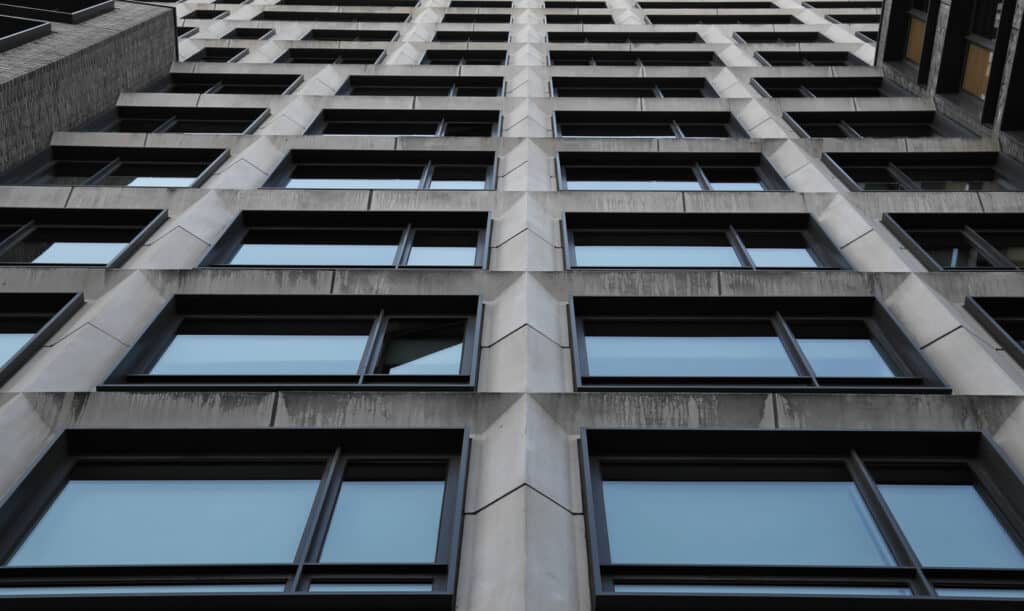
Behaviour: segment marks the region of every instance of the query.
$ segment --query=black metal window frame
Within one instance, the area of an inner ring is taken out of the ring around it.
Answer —
[[[702,10],[731,9],[735,10],[744,9],[776,9],[780,8],[776,3],[765,0],[692,0],[688,1],[670,0],[663,0],[649,1],[641,0],[635,3],[638,8],[643,9],[689,9]]]
[[[513,21],[511,13],[449,13],[444,14],[441,23],[492,23],[509,24]]]
[[[655,32],[621,31],[566,31],[562,32],[548,32],[547,37],[549,43],[563,43],[612,44],[698,44],[704,42],[698,32],[691,31]]]
[[[5,15],[0,15],[0,52],[8,50],[48,35],[51,31],[51,26],[48,22]]]
[[[55,2],[47,7],[40,7],[38,1],[28,0],[3,0],[0,4],[0,13],[44,21],[77,24],[114,10],[115,6],[114,0],[63,0],[63,6]]]
[[[424,52],[420,63],[426,65],[453,65],[457,66],[476,65],[504,65],[508,62],[507,52],[503,50],[475,50],[469,49],[463,50],[429,49]]]
[[[593,609],[597,611],[627,611],[637,609],[712,611],[743,611],[753,607],[802,611],[826,609],[867,609],[890,611],[971,609],[978,611],[999,611],[1019,608],[1020,601],[937,596],[936,587],[1024,588],[1024,571],[1011,569],[926,568],[919,560],[878,489],[879,482],[905,484],[973,484],[1018,545],[1024,544],[1024,483],[1003,453],[987,434],[974,431],[673,430],[581,429],[579,451]],[[602,487],[608,477],[621,481],[652,479],[674,481],[848,481],[853,483],[897,564],[889,567],[616,564],[611,561]],[[902,587],[912,590],[909,596],[737,593],[698,594],[613,592],[615,582],[811,587],[820,586]]]
[[[265,188],[287,188],[297,169],[344,167],[363,167],[373,172],[380,172],[386,168],[400,169],[420,167],[418,190],[430,190],[436,171],[440,168],[482,168],[484,185],[482,189],[474,189],[465,191],[495,190],[497,178],[497,157],[493,151],[450,151],[334,150],[293,150],[280,164],[263,186]],[[320,176],[329,180],[331,176]]]
[[[352,95],[419,96],[426,95],[415,91],[426,89],[437,90],[446,89],[447,93],[443,97],[466,97],[485,89],[494,91],[488,95],[476,97],[500,97],[504,95],[505,83],[503,77],[441,77],[352,75],[343,84],[336,95]],[[359,93],[360,89],[372,89],[384,93]]]
[[[61,432],[0,506],[0,561],[11,556],[64,486],[78,472],[93,478],[128,479],[175,479],[187,475],[277,479],[307,475],[320,481],[293,563],[274,564],[0,567],[0,587],[83,585],[105,586],[154,584],[281,583],[284,592],[200,593],[45,595],[5,598],[13,608],[50,611],[92,608],[169,611],[213,607],[226,610],[309,611],[323,609],[401,611],[450,611],[454,606],[470,443],[468,430],[455,428],[383,429],[70,429]],[[319,558],[341,486],[347,478],[395,480],[424,478],[429,475],[445,482],[435,562],[418,564],[320,563]],[[413,582],[431,584],[431,592],[309,592],[312,580],[380,584]]]
[[[629,65],[641,67],[670,66],[692,66],[707,67],[723,65],[720,59],[714,51],[611,51],[589,50],[549,50],[549,64],[553,66],[569,65],[606,66],[624,66]]]
[[[798,234],[809,253],[818,265],[814,268],[801,268],[797,269],[840,270],[851,268],[838,249],[810,214],[800,213],[747,214],[697,213],[605,213],[565,212],[561,224],[565,269],[601,269],[577,264],[575,255],[576,235],[583,232],[624,238],[630,236],[649,234],[690,236],[704,234],[725,235],[742,266],[728,269],[759,269],[748,252],[740,233],[755,233],[760,235],[785,234]],[[686,269],[666,266],[661,269]],[[659,269],[658,267],[645,267],[642,269]]]
[[[862,66],[867,65],[854,55],[845,51],[775,51],[762,50],[754,53],[755,58],[765,66],[809,66],[813,67],[828,66]]]
[[[984,236],[1002,233],[1024,235],[1024,214],[994,213],[977,214],[923,213],[887,213],[882,216],[882,223],[900,242],[910,252],[930,271],[967,270],[974,272],[981,271],[1008,271],[1024,269],[1015,264]],[[930,233],[957,234],[989,262],[991,266],[958,267],[947,268],[933,258],[923,246],[913,237],[914,233]]]
[[[296,74],[235,74],[213,73],[189,73],[173,72],[168,78],[161,81],[147,91],[162,93],[228,94],[241,93],[249,95],[284,95],[292,92],[299,86],[303,79],[302,75]]]
[[[746,44],[792,44],[825,43],[834,42],[819,31],[752,31],[742,32],[736,31],[732,37],[739,42]]]
[[[287,11],[266,9],[252,19],[261,21],[334,22],[403,23],[408,21],[410,12],[337,12],[315,11]]]
[[[148,133],[218,133],[247,135],[253,133],[270,115],[269,109],[263,108],[244,108],[232,107],[218,108],[202,106],[197,107],[135,106],[118,106],[113,110],[79,129],[86,131],[96,131]],[[143,130],[126,129],[124,122],[151,122],[153,127]],[[179,129],[183,122],[190,124],[202,123],[209,126],[201,131]]]
[[[400,109],[378,110],[354,109],[324,109],[307,131],[309,135],[338,134],[331,126],[332,123],[357,123],[367,125],[365,135],[374,135],[434,137],[452,137],[449,131],[465,124],[492,124],[488,135],[476,135],[472,137],[495,137],[501,134],[501,111],[473,110],[412,110]],[[411,128],[408,134],[399,133],[396,126],[435,123],[434,133],[426,134]],[[379,133],[374,134],[373,125],[380,125]]]
[[[713,191],[710,185],[713,181],[707,175],[708,170],[723,171],[734,170],[753,171],[765,191],[789,192],[789,187],[770,161],[760,153],[604,153],[558,152],[555,159],[559,190],[570,190],[567,169],[583,167],[602,170],[601,179],[605,181],[620,180],[624,182],[633,182],[628,179],[630,171],[635,168],[650,169],[656,167],[677,168],[692,172],[700,187],[699,191]],[[664,189],[671,192],[676,189]]]
[[[80,293],[3,293],[0,302],[0,328],[7,332],[33,333],[32,337],[5,362],[0,363],[0,385],[4,384],[24,365],[29,361],[32,357],[84,304],[84,296]]]
[[[838,9],[869,8],[873,8],[882,9],[883,5],[882,0],[824,0],[820,1],[809,1],[801,3],[810,8],[816,8],[823,9],[827,8]]]
[[[497,9],[509,9],[513,8],[513,3],[509,0],[451,0],[449,4],[449,8],[474,8]]]
[[[278,6],[290,6],[295,5],[304,6],[334,6],[338,7],[357,6],[382,7],[393,7],[414,8],[419,4],[418,0],[280,0],[275,4]]]
[[[545,14],[545,23],[554,25],[575,24],[610,25],[615,24],[614,19],[611,14],[583,14],[576,13],[572,14]]]
[[[877,24],[881,23],[881,18],[880,14],[859,13],[835,13],[826,15],[826,19],[835,23],[848,25],[857,24]]]
[[[53,172],[65,165],[94,166],[92,172],[75,175],[82,178],[75,186],[102,186],[102,181],[115,174],[126,164],[160,168],[189,167],[197,168],[203,166],[188,187],[172,187],[177,188],[196,188],[206,181],[231,154],[228,149],[201,149],[185,148],[167,149],[151,148],[52,146],[49,150],[26,162],[1,178],[0,184],[46,184],[45,177],[67,175]]]
[[[311,28],[302,38],[302,40],[321,40],[355,42],[392,42],[399,33],[395,30],[357,29],[316,28]]]
[[[650,78],[574,77],[551,77],[551,97],[594,97],[594,93],[599,92],[603,94],[597,97],[638,97],[631,94],[615,94],[624,90],[647,90],[648,94],[641,97],[664,98],[689,97],[718,98],[718,95],[706,78]],[[675,96],[670,94],[674,90],[682,90],[700,92],[701,96]],[[571,86],[570,91],[576,91],[582,88],[586,91],[586,96],[566,95],[566,86]]]
[[[751,13],[720,14],[706,13],[681,14],[663,13],[646,14],[646,18],[650,24],[655,25],[673,24],[678,25],[741,25],[758,24],[781,25],[807,25],[792,14],[774,12],[761,14]]]
[[[851,169],[864,168],[887,172],[892,183],[900,185],[898,191],[925,191],[920,182],[908,176],[907,170],[964,170],[973,169],[992,172],[992,180],[1002,185],[1001,189],[986,189],[986,191],[1024,191],[1024,166],[1003,154],[994,152],[942,153],[826,153],[821,157],[824,163],[850,191],[865,191],[862,185],[849,174]]]
[[[729,138],[749,138],[749,135],[738,122],[733,114],[727,111],[719,112],[612,112],[590,111],[557,111],[552,114],[553,133],[559,138],[618,138],[635,136],[605,135],[565,135],[562,131],[562,124],[608,126],[648,125],[652,124],[666,125],[671,129],[673,138],[701,139],[703,136],[687,136],[684,126],[720,126],[726,131]]]
[[[223,11],[212,9],[197,9],[181,17],[182,20],[213,20],[224,19],[229,15],[229,11]]]
[[[265,40],[270,38],[275,34],[275,29],[271,28],[247,27],[236,27],[231,30],[221,37],[222,39],[233,40]]]
[[[281,389],[470,391],[477,383],[483,303],[477,296],[341,295],[235,295],[177,295],[171,298],[98,389],[120,391],[213,390],[260,390]],[[353,324],[368,327],[368,337],[357,372],[350,375],[194,375],[166,375],[149,373],[183,326],[216,335],[221,328],[236,333],[269,329],[300,332],[313,328],[350,328]],[[382,359],[389,323],[393,321],[434,319],[450,323],[454,320],[465,321],[459,375],[413,375],[377,373],[376,368]]]
[[[915,124],[926,125],[932,129],[934,137],[965,138],[975,138],[979,136],[959,124],[934,111],[864,111],[842,112],[791,112],[783,112],[783,118],[801,137],[808,138],[814,137],[805,129],[805,125],[813,125],[834,124],[843,133],[843,137],[857,139],[872,138],[877,136],[865,136],[858,131],[858,124],[885,124],[902,125]]]
[[[608,7],[606,2],[602,0],[546,0],[544,3],[544,9],[607,9]]]
[[[372,65],[377,64],[385,57],[385,51],[381,49],[342,49],[289,47],[273,61],[277,64],[300,63],[325,64],[349,64]]]
[[[773,94],[773,90],[785,89],[798,92],[800,97],[865,97],[864,92],[869,90],[873,93],[866,97],[895,97],[910,96],[909,92],[895,85],[890,81],[881,77],[811,77],[807,78],[779,77],[754,77],[750,81],[753,88],[764,97],[787,97]],[[829,92],[836,93],[849,92],[846,96],[828,95],[821,95]]]
[[[494,43],[507,43],[509,40],[509,32],[505,30],[436,30],[432,42],[471,42]]]
[[[0,266],[35,266],[30,262],[8,262],[4,260],[11,251],[38,232],[63,232],[88,237],[91,232],[116,232],[133,231],[134,233],[122,250],[105,265],[89,264],[59,264],[47,263],[41,265],[61,267],[103,267],[111,269],[122,266],[168,218],[167,210],[34,208],[7,208],[0,211],[0,227],[4,232],[0,244]]]
[[[1021,342],[1024,337],[1020,332],[1024,324],[1024,297],[978,297],[968,296],[964,303],[964,307],[998,343],[1003,350],[1020,366],[1024,368],[1024,346]],[[1020,334],[1021,338],[1014,336]]]
[[[197,27],[190,27],[176,26],[176,33],[178,38],[187,38],[199,31]]]
[[[231,63],[237,62],[249,53],[249,48],[238,48],[215,46],[209,46],[202,48],[184,61],[189,62]]]
[[[873,297],[599,297],[575,296],[570,298],[568,309],[575,386],[578,391],[659,391],[748,392],[950,393],[951,389],[944,383],[890,312]],[[793,377],[717,377],[699,378],[677,377],[590,376],[585,339],[588,320],[606,324],[650,323],[737,326],[753,322],[770,325],[780,341],[797,374]],[[896,375],[886,378],[823,378],[815,375],[809,361],[800,348],[790,325],[794,322],[801,324],[825,324],[859,333],[865,331],[879,353]]]
[[[408,260],[418,232],[477,232],[475,264],[467,268],[449,266],[436,269],[486,269],[489,261],[491,225],[490,213],[484,212],[441,212],[427,213],[340,211],[320,212],[242,211],[205,256],[199,267],[269,267],[232,265],[230,261],[246,241],[251,231],[275,236],[274,243],[293,244],[320,243],[311,241],[311,237],[317,235],[337,235],[347,233],[353,235],[377,231],[400,232],[395,258],[391,265],[379,267],[390,268],[409,267]]]

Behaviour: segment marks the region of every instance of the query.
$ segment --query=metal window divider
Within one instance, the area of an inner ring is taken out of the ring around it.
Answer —
[[[409,257],[411,253],[414,232],[412,224],[408,223],[404,228],[398,246],[395,259],[393,263],[393,267],[403,267],[407,265]]]
[[[780,312],[774,311],[770,318],[770,322],[799,376],[809,377],[813,387],[820,386],[809,360],[803,352],[794,334],[783,316]]]
[[[82,184],[89,186],[95,185],[111,175],[122,163],[120,157],[116,157],[96,172]]]
[[[750,269],[757,269],[754,262],[740,236],[734,226],[730,224],[726,230],[727,239],[728,239],[743,266]]]
[[[900,184],[909,190],[916,191],[921,191],[920,184],[915,181],[911,178],[900,168],[890,161],[886,167],[892,177]]]
[[[165,133],[178,122],[177,115],[172,115],[152,130],[151,133]]]
[[[442,114],[440,119],[439,119],[437,128],[434,134],[435,137],[439,137],[444,136],[447,128],[448,123],[446,115]]]
[[[678,120],[674,119],[670,121],[670,127],[673,132],[677,138],[686,138],[685,133],[679,124]]]
[[[381,342],[386,329],[385,313],[382,308],[378,312],[371,326],[356,374],[358,378],[357,384],[363,384],[365,378],[373,368],[376,359],[377,345]]]
[[[429,189],[429,185],[432,180],[432,177],[434,168],[432,160],[428,160],[424,166],[422,171],[418,189],[423,190]]]
[[[852,125],[850,125],[848,121],[842,118],[838,123],[839,128],[847,137],[851,138],[860,139],[864,139],[864,137],[854,129]]]
[[[702,191],[710,191],[712,190],[710,182],[703,170],[702,165],[698,162],[694,162],[691,166],[693,173],[699,184]]]
[[[1019,268],[1000,251],[981,235],[970,225],[966,225],[963,229],[963,234],[968,240],[979,252],[995,266],[1013,269]]]
[[[0,255],[1,255],[15,246],[30,235],[38,227],[38,223],[34,219],[26,222],[5,238],[0,241]]]
[[[325,465],[320,484],[310,510],[307,522],[294,557],[295,570],[286,587],[286,592],[295,592],[306,586],[304,574],[305,564],[318,562],[330,523],[330,517],[333,511],[340,488],[340,477],[344,470],[346,460],[342,454],[342,450],[339,446]]]

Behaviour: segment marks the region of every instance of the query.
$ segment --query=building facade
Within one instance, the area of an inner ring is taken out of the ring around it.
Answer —
[[[514,611],[721,609],[1015,609],[1024,597],[1024,317],[1024,166],[1014,140],[1017,55],[964,50],[956,92],[935,87],[935,58],[963,41],[946,42],[950,19],[920,18],[918,3],[847,0],[258,0],[212,3],[162,2],[177,14],[177,63],[146,85],[125,86],[113,106],[51,134],[48,151],[21,159],[0,177],[3,210],[0,405],[0,609],[308,609]],[[1003,1],[995,38],[1016,49],[1023,4]],[[961,9],[945,0],[928,5],[945,17]],[[1003,100],[987,122],[990,94]],[[142,5],[118,1],[112,15]]]

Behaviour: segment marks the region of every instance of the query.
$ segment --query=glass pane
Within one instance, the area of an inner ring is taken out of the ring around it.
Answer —
[[[309,591],[316,592],[427,592],[432,591],[432,584],[428,583],[339,583],[315,582],[310,584]]]
[[[729,584],[725,585],[709,584],[622,584],[616,583],[613,591],[641,593],[646,592],[659,593],[712,594],[748,594],[828,596],[912,596],[912,590],[907,587],[863,586],[817,586]]]
[[[284,592],[285,583],[269,584],[251,583],[253,584],[175,584],[76,586],[44,586],[0,587],[0,596],[43,596],[76,595],[137,594],[166,593],[171,594],[253,592]]]
[[[32,263],[41,264],[95,264],[104,265],[108,263],[125,248],[126,243],[86,242],[54,242],[39,255],[33,259]]]
[[[911,236],[937,263],[945,268],[961,268],[992,267],[991,263],[982,255],[961,232],[911,232]]]
[[[125,186],[138,187],[191,187],[195,181],[195,177],[152,176],[125,177],[112,175],[98,184],[121,184]]]
[[[878,486],[904,534],[923,564],[932,567],[1010,568],[1024,568],[1024,556],[974,487],[970,485],[937,485],[883,484]]]
[[[466,324],[466,320],[391,320],[388,325],[381,361],[377,368],[377,373],[399,375],[458,375],[461,369],[462,355]]]
[[[646,190],[657,191],[696,191],[701,190],[699,182],[693,181],[640,181],[618,180],[574,180],[568,179],[566,185],[567,190],[631,190],[642,191]]]
[[[395,189],[406,190],[419,188],[420,179],[381,178],[377,179],[367,178],[290,178],[286,184],[286,188],[303,189]]]
[[[476,265],[478,231],[424,231],[420,230],[415,233],[412,247],[406,265],[411,266],[450,267],[472,267]]]
[[[613,563],[634,564],[816,565],[852,566],[892,566],[893,560],[855,487],[851,482],[701,481],[604,481],[603,489],[611,559]]]
[[[815,374],[820,377],[892,377],[896,375],[885,361],[872,341],[864,338],[798,338],[798,344],[809,361]]]
[[[991,598],[1020,599],[1024,599],[1024,590],[1002,589],[962,588],[948,588],[938,587],[935,592],[940,596],[956,597]]]
[[[398,244],[243,244],[231,260],[231,265],[272,266],[390,266],[394,264]]]
[[[345,481],[342,485],[321,556],[321,562],[358,563],[431,563],[435,560],[445,482],[441,481]]]
[[[756,267],[768,268],[772,267],[783,268],[815,268],[819,266],[806,248],[776,248],[748,247],[747,250]]]
[[[339,375],[356,374],[368,335],[298,335],[178,334],[149,373],[159,375]]]
[[[16,353],[33,337],[34,333],[0,333],[0,363],[6,363]]]
[[[789,377],[797,374],[779,339],[773,336],[722,337],[650,336],[598,336],[587,334],[585,340],[589,376],[718,377]]]
[[[608,267],[612,268],[649,267],[698,267],[727,268],[740,267],[740,262],[732,246],[673,246],[665,245],[653,246],[639,245],[619,246],[597,245],[576,245],[575,250],[576,264],[580,267]]]
[[[278,563],[292,563],[318,486],[319,480],[71,480],[65,486],[10,561],[10,566]]]

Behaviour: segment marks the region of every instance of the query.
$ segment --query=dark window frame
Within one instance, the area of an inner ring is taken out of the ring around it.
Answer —
[[[752,86],[761,96],[771,98],[788,96],[776,96],[771,93],[772,88],[780,88],[799,90],[800,97],[810,98],[819,97],[865,97],[859,94],[848,96],[823,96],[815,94],[815,88],[821,92],[830,91],[836,92],[863,89],[870,89],[875,92],[869,97],[904,97],[912,94],[894,84],[889,80],[879,76],[872,77],[754,77],[749,80]]]
[[[655,9],[680,9],[713,10],[719,9],[734,10],[762,9],[769,10],[775,10],[780,8],[776,3],[765,0],[748,0],[724,1],[712,0],[700,1],[662,0],[651,1],[641,0],[635,3],[638,8],[646,10]]]
[[[238,61],[248,54],[249,48],[238,48],[215,46],[202,47],[201,49],[183,61],[191,62],[228,63],[234,63]]]
[[[801,137],[808,138],[821,137],[810,135],[804,126],[808,119],[815,120],[821,119],[824,123],[834,121],[846,138],[861,139],[874,137],[862,135],[858,130],[857,125],[868,122],[882,124],[891,123],[903,125],[910,123],[917,123],[929,126],[934,133],[931,137],[968,138],[978,138],[977,134],[956,123],[942,114],[932,111],[884,111],[814,112],[788,111],[783,113],[783,118]],[[902,138],[907,136],[892,136]]]
[[[806,611],[834,608],[879,609],[889,611],[968,608],[983,611],[1009,610],[1019,605],[1019,601],[935,596],[934,587],[1024,588],[1024,571],[1009,569],[955,569],[923,568],[880,494],[878,480],[893,483],[972,483],[1018,545],[1024,540],[1024,484],[1004,454],[988,434],[974,431],[899,431],[692,430],[582,429],[578,445],[593,607],[594,611],[624,611],[640,609],[715,611],[749,609],[752,598],[766,608]],[[746,471],[751,478],[778,481],[820,481],[832,478],[853,483],[897,564],[891,567],[667,565],[628,565],[611,563],[602,489],[606,471],[617,481],[660,479],[678,481],[735,479]],[[678,583],[810,586],[889,586],[910,588],[912,596],[840,595],[629,593],[611,591],[616,578],[635,583]]]
[[[755,52],[755,59],[767,66],[796,66],[790,60],[795,59],[799,60],[799,65],[807,67],[838,66],[865,66],[866,64],[850,52],[842,51],[773,51],[763,50]],[[780,58],[784,63],[779,63]]]
[[[228,18],[230,11],[220,11],[213,9],[197,9],[181,17],[182,20],[216,20]]]
[[[512,15],[508,13],[456,13],[446,12],[440,23],[475,23],[498,24],[511,24],[513,21]]]
[[[470,447],[468,430],[457,428],[395,429],[92,429],[68,428],[61,432],[0,506],[0,560],[10,556],[78,468],[91,475],[119,478],[146,476],[176,478],[180,473],[164,473],[167,463],[185,461],[216,475],[219,469],[229,469],[239,477],[253,477],[269,473],[271,480],[318,469],[320,483],[293,563],[276,565],[136,565],[124,567],[0,567],[0,586],[112,585],[139,583],[284,583],[285,593],[262,594],[258,592],[121,595],[105,594],[34,596],[15,599],[21,608],[71,610],[87,606],[168,611],[216,604],[217,608],[242,611],[255,608],[271,611],[331,609],[356,610],[362,609],[448,611],[454,605]],[[352,465],[355,479],[394,479],[441,476],[445,482],[435,563],[419,564],[356,564],[318,563],[318,559],[341,485]],[[311,593],[299,590],[316,578],[360,583],[429,582],[431,592],[399,592]]]
[[[620,391],[643,392],[666,391],[730,392],[918,393],[947,394],[951,392],[888,309],[873,297],[588,297],[572,296],[568,306],[571,348],[576,391]],[[585,324],[593,320],[607,322],[715,323],[725,326],[753,321],[770,324],[783,346],[797,374],[793,377],[766,378],[743,376],[706,378],[614,376],[590,376],[587,362]],[[829,323],[865,329],[879,353],[896,375],[886,378],[818,378],[797,344],[789,320],[801,323]]]
[[[436,123],[435,131],[431,134],[415,133],[402,134],[381,132],[377,134],[368,131],[365,135],[383,135],[391,137],[455,137],[447,133],[449,126],[466,123],[479,124],[488,123],[492,125],[490,133],[486,136],[472,136],[476,137],[498,137],[502,132],[502,117],[499,111],[473,110],[418,110],[398,109],[381,110],[325,108],[307,130],[306,135],[340,135],[331,130],[331,122],[359,123],[387,125],[391,123]]]
[[[670,13],[655,13],[646,15],[647,22],[653,25],[748,25],[752,24],[773,25],[807,25],[795,16],[787,13],[775,12],[771,13],[737,13],[733,14],[699,13],[678,14]]]
[[[290,47],[274,60],[274,64],[291,64],[295,63],[320,64],[375,65],[380,63],[385,56],[385,49],[361,48],[357,49],[310,47]]]
[[[690,31],[658,32],[624,31],[554,31],[546,33],[548,42],[554,44],[564,43],[573,44],[581,43],[590,44],[629,44],[633,45],[648,44],[699,44],[704,42],[698,32]]]
[[[980,297],[968,296],[965,301],[964,307],[996,341],[999,345],[1019,366],[1024,367],[1024,345],[1008,331],[1005,323],[1010,322],[1018,326],[1024,321],[1020,314],[1024,305],[1024,298],[1018,297]]]
[[[1012,213],[978,213],[960,214],[938,213],[887,213],[882,216],[882,223],[910,253],[914,255],[929,271],[1010,271],[1024,269],[1016,265],[1002,254],[1000,250],[982,236],[993,231],[1006,231],[1014,234],[1014,227],[1020,227],[1018,232],[1024,234],[1024,215]],[[946,268],[932,257],[910,233],[922,231],[929,232],[958,233],[989,262],[992,266],[958,267]]]
[[[421,59],[420,65],[453,65],[457,66],[476,65],[506,65],[508,61],[508,53],[504,50],[479,50],[467,49],[459,50],[437,49],[427,49]]]
[[[259,295],[179,295],[169,300],[97,390],[112,391],[227,390],[270,390],[274,389],[339,390],[465,391],[475,390],[478,377],[483,302],[478,296]],[[235,332],[262,329],[301,330],[316,322],[367,324],[369,332],[357,372],[353,374],[323,375],[274,375],[234,374],[230,375],[150,374],[151,368],[159,361],[183,324],[195,321],[206,329],[228,328]],[[460,373],[447,375],[417,375],[378,373],[389,322],[393,320],[431,320],[465,320]]]
[[[591,190],[569,189],[566,168],[571,167],[605,168],[625,172],[634,167],[651,168],[656,161],[658,167],[676,167],[690,170],[701,188],[693,192],[711,192],[710,183],[715,182],[706,176],[706,169],[738,169],[753,170],[764,189],[755,192],[789,192],[790,190],[784,179],[767,157],[760,153],[637,153],[633,154],[617,153],[590,153],[561,151],[555,155],[556,173],[559,191],[577,191],[586,192]],[[564,158],[602,161],[608,159],[609,163],[566,163]],[[614,175],[609,173],[607,180],[615,180]],[[640,189],[644,191],[658,192],[654,189]],[[660,191],[679,191],[675,189],[664,189]]]
[[[395,30],[349,29],[325,28],[311,28],[300,40],[321,40],[355,42],[390,42],[394,40],[399,32]]]
[[[230,149],[221,149],[114,147],[51,146],[50,149],[19,166],[0,178],[0,184],[35,185],[47,186],[49,182],[39,182],[44,177],[53,175],[51,170],[63,163],[100,166],[74,187],[97,186],[111,186],[117,188],[198,188],[230,157]],[[204,169],[197,175],[189,186],[135,186],[103,185],[102,181],[114,174],[123,164],[166,166],[182,165],[187,166],[206,164]]]
[[[159,93],[186,93],[204,95],[223,93],[225,88],[231,88],[251,86],[265,87],[268,78],[278,82],[272,84],[275,88],[274,92],[253,91],[236,92],[247,95],[285,95],[294,91],[303,81],[302,75],[296,74],[247,74],[195,73],[174,72],[145,91]],[[197,90],[191,91],[180,91],[179,88],[192,88]],[[237,93],[230,90],[228,94]]]
[[[3,293],[0,302],[0,322],[6,327],[12,324],[36,327],[32,337],[23,345],[5,362],[0,362],[0,385],[4,384],[35,355],[56,332],[67,323],[84,304],[84,297],[82,293]]]
[[[501,77],[476,77],[408,76],[351,75],[342,85],[336,95],[375,95],[420,97],[424,95],[419,93],[402,93],[403,89],[428,88],[437,89],[447,86],[447,95],[439,97],[503,97],[505,90],[505,80]],[[459,92],[463,90],[478,90],[480,89],[494,89],[495,93],[485,96],[464,96]],[[387,93],[358,93],[359,88],[388,89]]]
[[[546,9],[608,9],[607,3],[603,0],[546,0],[542,7]]]
[[[0,53],[50,34],[52,26],[48,22],[5,15],[0,15]]]
[[[118,106],[113,110],[79,129],[85,131],[132,133],[215,133],[247,135],[252,133],[271,115],[267,108],[218,108],[202,106],[195,107],[137,106]],[[182,121],[190,122],[249,121],[243,129],[231,129],[199,131],[174,131]],[[161,121],[154,128],[145,131],[122,129],[121,122],[126,121],[148,121]]]
[[[950,192],[946,190],[921,189],[920,182],[907,175],[906,169],[955,169],[978,168],[992,171],[995,177],[993,181],[1003,183],[1003,189],[970,189],[961,192],[1013,192],[1024,190],[1024,166],[1001,153],[989,152],[944,153],[854,153],[824,152],[821,160],[847,188],[854,192],[875,191],[893,191],[889,189],[865,190],[861,184],[850,175],[848,168],[881,168],[888,173],[890,179],[901,187],[900,191],[933,192]],[[851,162],[858,164],[850,166]]]
[[[549,50],[548,55],[548,62],[550,66],[578,65],[599,66],[631,66],[642,67],[679,66],[710,67],[723,65],[722,61],[714,51],[638,51],[634,50],[622,51],[587,50]],[[623,65],[622,61],[631,62]]]
[[[613,16],[607,13],[576,13],[566,14],[556,13],[552,14],[550,13],[545,15],[545,23],[555,25],[579,24],[602,25],[614,25],[615,23]]]
[[[686,136],[682,126],[691,125],[710,125],[721,126],[727,133],[727,138],[749,138],[749,134],[743,128],[731,112],[691,112],[687,111],[673,112],[648,112],[644,111],[630,112],[570,111],[554,111],[552,115],[552,133],[559,138],[631,138],[637,136],[593,135],[564,135],[562,129],[562,124],[621,125],[668,125],[674,134],[663,138],[704,139],[710,137],[702,136]]]
[[[750,31],[744,32],[738,31],[733,33],[733,39],[744,44],[796,44],[827,43],[834,42],[819,31]]]
[[[509,42],[509,31],[501,30],[436,30],[432,42],[471,42],[494,43],[505,43]]]
[[[491,191],[496,189],[498,157],[493,151],[461,151],[363,150],[357,151],[345,150],[292,149],[262,187],[287,189],[289,180],[294,177],[296,168],[317,166],[326,167],[332,166],[341,167],[361,166],[371,168],[420,167],[419,186],[414,191],[430,190],[435,169],[439,167],[485,167],[484,186],[480,189],[461,189],[468,192]],[[485,156],[490,156],[489,161],[484,162]]]
[[[273,10],[271,5],[264,5],[264,10],[252,19],[259,21],[286,21],[309,22],[335,22],[404,23],[408,21],[411,13],[407,12],[359,12],[291,11]]]
[[[220,38],[228,40],[266,40],[272,37],[275,32],[275,28],[246,27],[236,27],[225,34]]]
[[[115,6],[114,0],[87,0],[76,3],[82,6],[70,10],[59,8],[43,8],[36,6],[29,0],[3,0],[0,4],[0,13],[44,21],[77,24],[114,10]]]
[[[615,95],[616,91],[620,92],[625,89],[646,89],[649,94],[641,97],[663,98],[686,97],[719,98],[718,94],[708,80],[704,78],[674,78],[639,78],[587,77],[555,77],[550,80],[550,90],[552,97],[595,97],[591,95],[582,96],[574,95],[567,96],[563,95],[565,84],[571,84],[573,91],[583,88],[601,91],[605,93],[613,92],[600,97],[638,97],[633,95]],[[702,96],[679,96],[665,95],[665,90],[677,90],[680,89],[699,91]],[[612,85],[622,84],[614,89]]]

